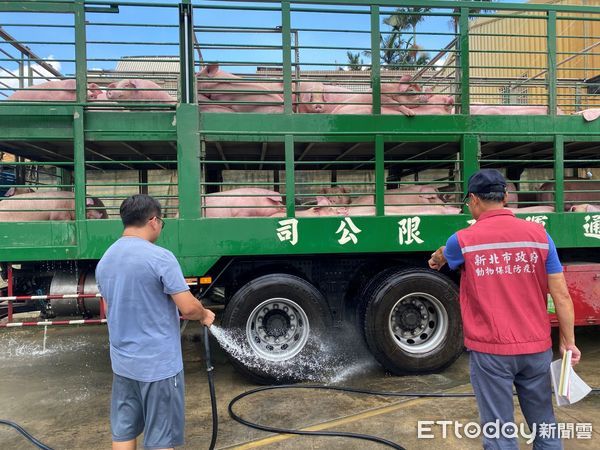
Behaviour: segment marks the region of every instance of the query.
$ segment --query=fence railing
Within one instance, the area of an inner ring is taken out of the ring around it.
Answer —
[[[209,0],[172,2],[60,1],[5,3],[0,6],[0,97],[11,101],[40,102],[66,102],[109,109],[170,108],[179,103],[198,103],[202,112],[311,113],[357,114],[492,114],[496,112],[476,107],[478,103],[515,107],[499,111],[513,115],[523,105],[547,107],[527,110],[524,114],[562,114],[598,105],[598,76],[600,72],[600,14],[596,5],[583,6],[497,3],[486,5],[465,1],[399,1],[335,0],[238,2]]]

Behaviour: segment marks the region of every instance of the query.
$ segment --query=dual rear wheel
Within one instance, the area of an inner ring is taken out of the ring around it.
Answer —
[[[462,352],[462,330],[456,285],[443,275],[422,269],[388,269],[367,283],[359,296],[358,313],[360,327],[370,351],[385,369],[395,374],[420,373],[440,370],[451,364]],[[238,340],[249,358],[240,358],[240,354],[231,357],[233,365],[247,377],[258,383],[288,382],[311,378],[311,372],[318,370],[319,346],[315,341],[325,338],[333,338],[331,316],[325,298],[314,286],[304,279],[288,274],[270,274],[256,278],[240,288],[229,301],[222,322],[224,328],[235,332]]]

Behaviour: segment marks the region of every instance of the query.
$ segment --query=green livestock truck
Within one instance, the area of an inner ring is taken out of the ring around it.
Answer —
[[[222,311],[221,326],[240,332],[243,340],[265,364],[302,364],[313,337],[334,338],[343,324],[351,323],[378,361],[393,374],[439,371],[455,361],[463,348],[456,272],[428,270],[427,259],[454,231],[469,226],[471,218],[462,200],[467,178],[479,168],[498,168],[510,181],[509,204],[520,217],[545,225],[557,244],[574,301],[577,326],[597,324],[600,317],[599,265],[600,227],[600,122],[598,118],[600,13],[598,7],[535,3],[492,3],[463,1],[323,0],[241,2],[209,1],[158,2],[52,0],[0,2],[0,170],[4,197],[0,203],[1,311],[5,325],[15,323],[15,312],[36,309],[45,320],[75,316],[74,324],[104,319],[94,279],[95,264],[122,232],[118,206],[126,196],[148,192],[164,205],[165,229],[158,243],[175,253],[197,298]],[[233,361],[240,370],[257,381],[271,380],[264,368]]]

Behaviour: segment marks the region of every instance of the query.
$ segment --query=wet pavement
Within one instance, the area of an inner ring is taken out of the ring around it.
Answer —
[[[0,329],[0,418],[16,421],[43,442],[55,449],[110,449],[109,406],[111,375],[106,328],[102,326],[48,328],[45,353],[43,349],[43,329]],[[335,430],[376,435],[398,443],[408,449],[428,449],[444,445],[445,449],[480,449],[481,445],[478,438],[456,438],[453,427],[448,426],[448,435],[444,440],[442,425],[435,425],[426,433],[435,435],[434,439],[417,439],[418,420],[455,420],[465,424],[478,421],[475,399],[406,399],[306,390],[264,392],[238,403],[235,410],[245,418],[273,426]],[[213,340],[215,375],[219,412],[219,436],[217,448],[310,449],[348,449],[387,448],[379,444],[349,439],[277,435],[250,429],[231,420],[226,412],[229,399],[255,386],[234,371],[225,354]],[[375,362],[360,357],[338,384],[373,390],[443,392],[471,392],[468,374],[468,356],[464,353],[457,362],[444,372],[437,374],[401,377],[387,375]],[[200,326],[190,323],[184,334],[184,358],[186,385],[186,449],[200,450],[209,447],[211,423],[210,406]],[[565,439],[565,449],[597,449],[600,435],[600,395],[593,394],[576,405],[555,409],[558,422],[569,424],[592,424],[591,439],[586,439],[585,425],[573,425],[573,439]],[[576,372],[592,386],[600,386],[600,328],[589,328],[578,332],[578,342],[584,357]],[[0,427],[0,449],[29,449],[34,448],[10,428]],[[524,421],[516,406],[516,423]],[[531,448],[522,440],[521,448]]]

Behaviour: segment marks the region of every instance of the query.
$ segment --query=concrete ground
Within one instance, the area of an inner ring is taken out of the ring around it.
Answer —
[[[46,351],[42,352],[44,329],[0,329],[0,418],[16,421],[47,445],[56,449],[110,449],[109,404],[111,377],[106,328],[102,326],[54,327],[47,330]],[[299,390],[267,392],[243,401],[235,408],[243,417],[269,425],[300,428],[313,426],[325,430],[338,430],[376,435],[398,443],[408,449],[436,448],[443,444],[445,449],[479,449],[481,445],[478,439],[456,438],[451,427],[448,438],[442,439],[442,426],[432,427],[433,439],[417,439],[417,420],[457,420],[464,424],[477,420],[477,409],[474,399],[421,399],[389,398]],[[230,419],[226,410],[229,400],[243,391],[255,387],[234,371],[226,356],[213,341],[215,373],[219,412],[219,435],[217,448],[308,449],[349,449],[386,448],[378,444],[350,439],[301,437],[286,435],[275,435],[247,428]],[[184,357],[186,384],[186,449],[200,450],[209,446],[211,421],[210,406],[199,326],[189,325],[184,336]],[[470,392],[467,354],[443,373],[423,376],[396,377],[388,375],[375,364],[359,364],[365,369],[341,383],[350,386],[391,391]],[[558,422],[567,423],[587,423],[592,425],[591,439],[565,439],[565,449],[597,449],[600,435],[600,395],[593,394],[576,405],[556,410]],[[583,353],[582,363],[576,369],[591,386],[600,386],[600,344],[598,327],[578,331],[578,344]],[[11,429],[0,427],[0,449],[28,449],[34,448]],[[516,421],[522,423],[523,417],[517,412]],[[531,448],[522,441],[521,448]]]

